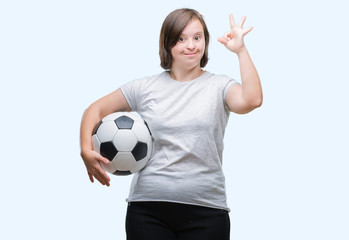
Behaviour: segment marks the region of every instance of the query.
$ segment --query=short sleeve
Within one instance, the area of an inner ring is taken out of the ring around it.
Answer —
[[[224,86],[223,95],[223,99],[227,98],[226,97],[226,94],[230,87],[236,84],[238,84],[240,83],[233,79],[230,79],[226,84],[225,88]]]
[[[229,108],[228,107],[226,103],[226,95],[231,86],[238,84],[241,84],[234,79],[229,78],[226,83],[223,90],[223,100],[225,108]]]
[[[133,111],[137,111],[140,98],[140,89],[142,89],[142,84],[144,79],[137,79],[132,81],[131,81],[121,86],[121,90],[129,105],[132,110]]]

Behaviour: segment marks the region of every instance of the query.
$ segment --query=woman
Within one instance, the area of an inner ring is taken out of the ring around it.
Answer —
[[[243,30],[245,16],[237,26],[230,14],[231,30],[217,40],[239,57],[242,85],[225,75],[216,75],[203,70],[208,60],[209,33],[202,15],[192,9],[177,9],[169,14],[164,21],[160,35],[160,52],[161,65],[166,71],[156,75],[132,81],[90,105],[84,114],[81,125],[81,154],[92,183],[95,177],[101,184],[110,186],[110,179],[101,166],[100,161],[108,165],[109,161],[92,150],[91,137],[94,127],[104,116],[117,111],[137,111],[147,122],[153,134],[154,141],[153,154],[146,167],[134,177],[127,202],[129,202],[126,220],[127,239],[229,239],[230,224],[228,213],[229,209],[226,203],[225,182],[222,167],[223,138],[230,111],[241,114],[250,112],[262,104],[262,93],[260,79],[242,38],[253,29]]]

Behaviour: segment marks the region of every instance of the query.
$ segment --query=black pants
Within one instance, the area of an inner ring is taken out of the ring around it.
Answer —
[[[191,205],[165,202],[133,202],[128,205],[126,220],[126,226],[127,240],[229,240],[230,232],[230,219],[227,211],[223,210],[204,207]]]

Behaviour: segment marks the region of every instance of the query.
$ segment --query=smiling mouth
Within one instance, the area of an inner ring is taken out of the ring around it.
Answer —
[[[192,56],[196,54],[197,53],[187,53],[184,55],[188,56]]]

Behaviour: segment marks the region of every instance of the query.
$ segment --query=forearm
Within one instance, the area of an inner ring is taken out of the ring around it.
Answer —
[[[254,107],[258,107],[262,104],[263,98],[262,89],[260,79],[256,69],[248,52],[245,46],[242,50],[237,53],[237,54],[239,61],[241,78],[242,88],[242,99],[248,104]]]
[[[86,167],[90,181],[93,183],[95,178],[103,185],[110,186],[110,178],[102,167],[100,163],[109,164],[109,160],[103,157],[93,150],[92,143],[92,136],[94,129],[96,125],[100,120],[101,116],[99,108],[93,104],[86,109],[83,115],[81,123],[80,135],[81,153],[80,153]]]
[[[81,153],[86,150],[91,150],[92,148],[92,141],[91,137],[94,129],[101,119],[101,115],[99,110],[93,104],[87,108],[84,113],[82,118],[80,130],[80,141]]]
[[[125,98],[120,89],[118,89],[110,94],[109,94],[98,100],[89,106],[85,111],[83,115],[81,123],[80,136],[81,151],[88,150],[92,150],[92,141],[91,136],[95,127],[103,117],[113,112],[124,111],[132,111],[128,104]]]

